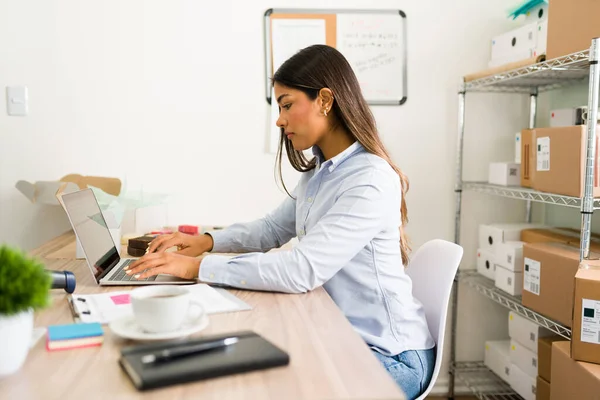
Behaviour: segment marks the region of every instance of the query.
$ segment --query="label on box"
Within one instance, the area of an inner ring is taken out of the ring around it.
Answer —
[[[533,260],[529,258],[524,258],[524,289],[539,296],[540,292],[540,283],[541,267],[541,263],[537,261]]]
[[[550,171],[550,137],[543,137],[541,138],[537,138],[537,171]]]
[[[600,301],[586,299],[582,299],[582,318],[581,341],[596,344],[600,344]]]

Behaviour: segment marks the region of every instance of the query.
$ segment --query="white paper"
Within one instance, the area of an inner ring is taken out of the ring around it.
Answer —
[[[543,137],[541,138],[537,138],[537,171],[550,171],[550,137]]]
[[[529,258],[524,258],[524,290],[526,290],[537,295],[540,295],[541,266],[541,263]]]
[[[596,344],[600,344],[600,301],[586,299],[582,299],[582,314],[581,341]]]
[[[399,14],[339,14],[336,21],[337,39],[336,47],[347,59],[352,66],[361,87],[363,94],[367,99],[388,100],[399,100],[403,94],[403,82],[402,73],[404,66],[404,38],[402,18]]]
[[[311,45],[318,44],[326,44],[326,28],[324,19],[273,19],[271,27],[272,29],[272,35],[273,73],[275,73],[284,62],[300,50]]]
[[[98,322],[104,324],[108,323],[113,320],[129,315],[133,313],[131,305],[127,298],[131,291],[118,291],[91,295],[73,295],[73,302],[75,308],[76,306],[81,322]],[[191,298],[200,302],[207,314],[212,314],[243,310],[251,308],[239,299],[240,304],[226,297],[210,286],[206,284],[197,284],[185,286],[191,293]],[[84,302],[78,299],[86,299]]]

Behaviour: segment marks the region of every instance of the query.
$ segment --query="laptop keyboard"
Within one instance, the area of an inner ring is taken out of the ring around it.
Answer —
[[[156,280],[157,276],[152,276],[147,278],[141,279],[137,279],[132,276],[126,274],[124,268],[130,264],[135,260],[133,259],[128,259],[118,268],[117,272],[112,275],[108,280],[111,281],[152,281]]]

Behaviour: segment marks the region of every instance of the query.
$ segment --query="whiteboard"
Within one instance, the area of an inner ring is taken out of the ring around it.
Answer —
[[[271,9],[265,13],[265,46],[266,96],[267,102],[271,104],[271,78],[281,63],[299,50],[312,44],[328,44],[340,51],[350,63],[357,78],[364,96],[368,103],[374,105],[403,105],[407,99],[407,59],[406,14],[400,10],[333,10]]]

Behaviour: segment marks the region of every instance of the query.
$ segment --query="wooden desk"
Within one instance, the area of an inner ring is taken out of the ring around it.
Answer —
[[[310,293],[297,295],[237,290],[231,291],[254,308],[250,311],[210,315],[210,327],[194,336],[228,332],[245,329],[252,329],[290,353],[290,364],[284,367],[207,380],[145,392],[138,392],[118,365],[119,351],[122,346],[136,344],[112,334],[105,326],[105,343],[100,347],[51,352],[45,350],[44,338],[31,350],[22,369],[15,374],[0,381],[0,399],[77,399],[85,400],[94,398],[117,399],[135,399],[143,397],[161,399],[277,399],[405,399],[403,394],[324,290],[320,288]],[[73,271],[76,276],[77,284],[76,293],[94,293],[124,289],[124,287],[98,287],[93,280],[85,261],[66,258],[44,258],[70,245],[73,248],[74,235],[68,232],[35,250],[31,253],[45,259],[48,269]],[[36,314],[35,327],[73,322],[67,301],[67,294],[61,290],[52,290],[52,306]]]

